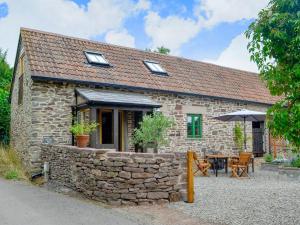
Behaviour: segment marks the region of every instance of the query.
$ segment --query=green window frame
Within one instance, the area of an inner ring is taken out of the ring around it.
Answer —
[[[187,137],[190,138],[202,138],[202,114],[187,114]]]

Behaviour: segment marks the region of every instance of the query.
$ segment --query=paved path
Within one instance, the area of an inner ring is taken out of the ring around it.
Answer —
[[[109,225],[113,224],[116,225],[120,224],[125,225],[147,224],[146,222],[132,216],[124,213],[120,213],[119,210],[108,208],[102,205],[56,193],[48,191],[44,189],[20,182],[7,181],[0,178],[0,224],[3,225]]]

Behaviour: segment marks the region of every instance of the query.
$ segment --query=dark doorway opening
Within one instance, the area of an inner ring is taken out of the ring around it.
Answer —
[[[102,144],[113,144],[113,112],[111,111],[102,111],[101,114],[102,130],[101,134]]]
[[[253,154],[255,157],[259,157],[263,156],[264,152],[264,122],[262,121],[258,122],[252,122],[252,128],[253,146]]]

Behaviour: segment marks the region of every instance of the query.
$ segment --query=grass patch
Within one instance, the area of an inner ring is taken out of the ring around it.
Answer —
[[[6,179],[21,180],[28,180],[28,177],[26,171],[21,162],[21,160],[19,156],[16,151],[9,147],[0,145],[0,176],[6,178]]]

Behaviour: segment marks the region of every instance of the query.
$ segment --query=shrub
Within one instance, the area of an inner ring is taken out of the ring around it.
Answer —
[[[264,155],[264,159],[266,163],[267,161],[269,163],[273,161],[273,155],[268,153]]]
[[[296,158],[292,159],[291,164],[292,167],[295,167],[300,168],[300,156],[299,156]]]
[[[26,170],[22,164],[21,160],[19,156],[16,151],[11,148],[3,146],[0,146],[0,176],[1,176],[7,179],[21,179],[26,180],[28,179],[27,175]]]
[[[18,179],[19,177],[18,171],[14,170],[10,170],[6,172],[4,177],[7,179],[11,180],[14,179]]]
[[[158,112],[153,113],[155,114],[143,116],[143,122],[140,122],[140,128],[134,130],[134,132],[132,140],[134,144],[137,144],[144,147],[153,147],[155,151],[156,153],[157,151],[159,146],[163,146],[168,144],[169,140],[167,136],[167,132],[169,128],[170,128],[174,125],[174,121],[170,118],[165,116],[162,113]]]
[[[76,123],[70,128],[70,132],[74,134],[75,136],[82,135],[88,135],[92,132],[95,131],[98,125],[97,123],[87,123],[83,122],[85,123]]]
[[[236,148],[240,151],[242,151],[244,146],[244,134],[240,123],[239,122],[235,124],[234,131],[234,140]]]

